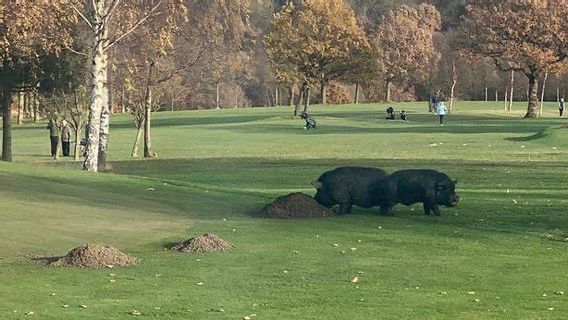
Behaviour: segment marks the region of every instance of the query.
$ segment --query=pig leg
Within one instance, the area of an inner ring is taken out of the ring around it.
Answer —
[[[380,208],[380,212],[381,216],[392,216],[392,206],[390,205],[381,205]]]
[[[349,202],[345,203],[340,203],[339,206],[339,215],[347,214],[351,212],[352,206],[353,205]]]
[[[430,215],[431,213],[431,211],[432,207],[430,202],[424,202],[423,205],[424,210],[425,214],[426,215]]]
[[[441,212],[439,207],[435,202],[432,207],[432,210],[435,216],[440,216],[441,214]]]

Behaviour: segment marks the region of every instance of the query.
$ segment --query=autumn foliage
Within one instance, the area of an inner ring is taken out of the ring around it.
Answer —
[[[464,53],[491,58],[502,71],[522,71],[529,80],[529,100],[527,112],[525,117],[530,118],[537,117],[538,84],[539,78],[546,72],[558,68],[560,62],[566,59],[568,52],[568,29],[565,24],[568,16],[568,1],[562,0],[529,0],[525,1],[511,0],[471,0],[467,7],[467,16],[461,27],[463,38],[460,44]]]

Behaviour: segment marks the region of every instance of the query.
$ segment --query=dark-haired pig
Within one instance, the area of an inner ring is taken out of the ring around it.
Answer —
[[[311,182],[317,191],[314,197],[317,202],[329,208],[339,203],[339,214],[345,214],[350,212],[354,204],[364,208],[369,208],[380,205],[380,200],[376,198],[379,181],[386,178],[389,175],[384,171],[378,168],[358,167],[340,167],[324,173],[319,177],[317,181]]]
[[[377,187],[378,193],[375,198],[381,198],[382,203],[380,211],[382,215],[391,215],[391,210],[393,206],[399,203],[406,205],[410,205],[416,203],[423,203],[424,211],[426,215],[433,213],[440,216],[440,210],[439,205],[454,207],[459,203],[459,196],[455,191],[456,181],[452,181],[445,173],[427,169],[409,169],[394,172],[385,180],[379,182]]]

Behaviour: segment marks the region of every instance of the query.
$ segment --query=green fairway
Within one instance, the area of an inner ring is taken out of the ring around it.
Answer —
[[[129,160],[135,130],[129,115],[112,115],[110,150],[112,172],[95,174],[79,171],[80,164],[67,159],[56,161],[49,159],[49,137],[44,123],[13,126],[14,164],[0,162],[0,319],[244,319],[435,319],[565,319],[568,312],[568,222],[566,212],[568,201],[568,128],[562,128],[568,121],[556,118],[556,103],[547,104],[542,119],[522,120],[526,103],[515,104],[515,113],[505,114],[501,103],[460,102],[441,128],[424,103],[394,104],[397,112],[405,108],[410,121],[385,121],[385,104],[333,106],[315,106],[311,111],[319,129],[302,130],[303,121],[292,117],[290,107],[154,113],[153,143],[158,160]],[[394,217],[379,217],[377,209],[355,208],[350,215],[322,219],[285,221],[254,218],[257,211],[278,196],[297,191],[314,195],[310,183],[323,172],[341,165],[377,166],[389,172],[407,168],[429,168],[441,170],[457,181],[462,202],[456,208],[443,208],[441,217],[424,216],[420,205],[394,207]],[[63,255],[72,248],[90,242],[109,244],[142,260],[133,268],[95,270],[48,267],[30,259],[37,256]],[[202,255],[175,254],[166,250],[172,244],[209,231],[236,245],[234,251]]]

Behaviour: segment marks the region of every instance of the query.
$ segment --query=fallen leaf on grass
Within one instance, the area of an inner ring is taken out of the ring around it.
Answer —
[[[155,191],[155,189],[153,188],[147,188],[147,191]]]
[[[354,276],[356,277],[352,279],[351,282],[354,283],[358,283],[359,281],[359,280],[358,276]]]
[[[333,244],[334,247],[339,247],[339,244]]]
[[[79,305],[80,308],[87,308],[87,305]]]
[[[468,291],[467,293],[471,295],[475,295],[477,293],[474,291]]]
[[[130,314],[135,316],[139,316],[143,314],[142,313],[136,310],[132,310]]]
[[[205,284],[202,282],[198,282],[197,284],[198,286],[202,286]]]
[[[32,311],[28,311],[30,312],[25,313],[25,315],[34,315],[34,312]]]
[[[64,308],[68,308],[70,306],[66,304],[65,304],[61,306]]]
[[[352,251],[356,251],[358,249],[354,247],[353,247],[349,249]]]

